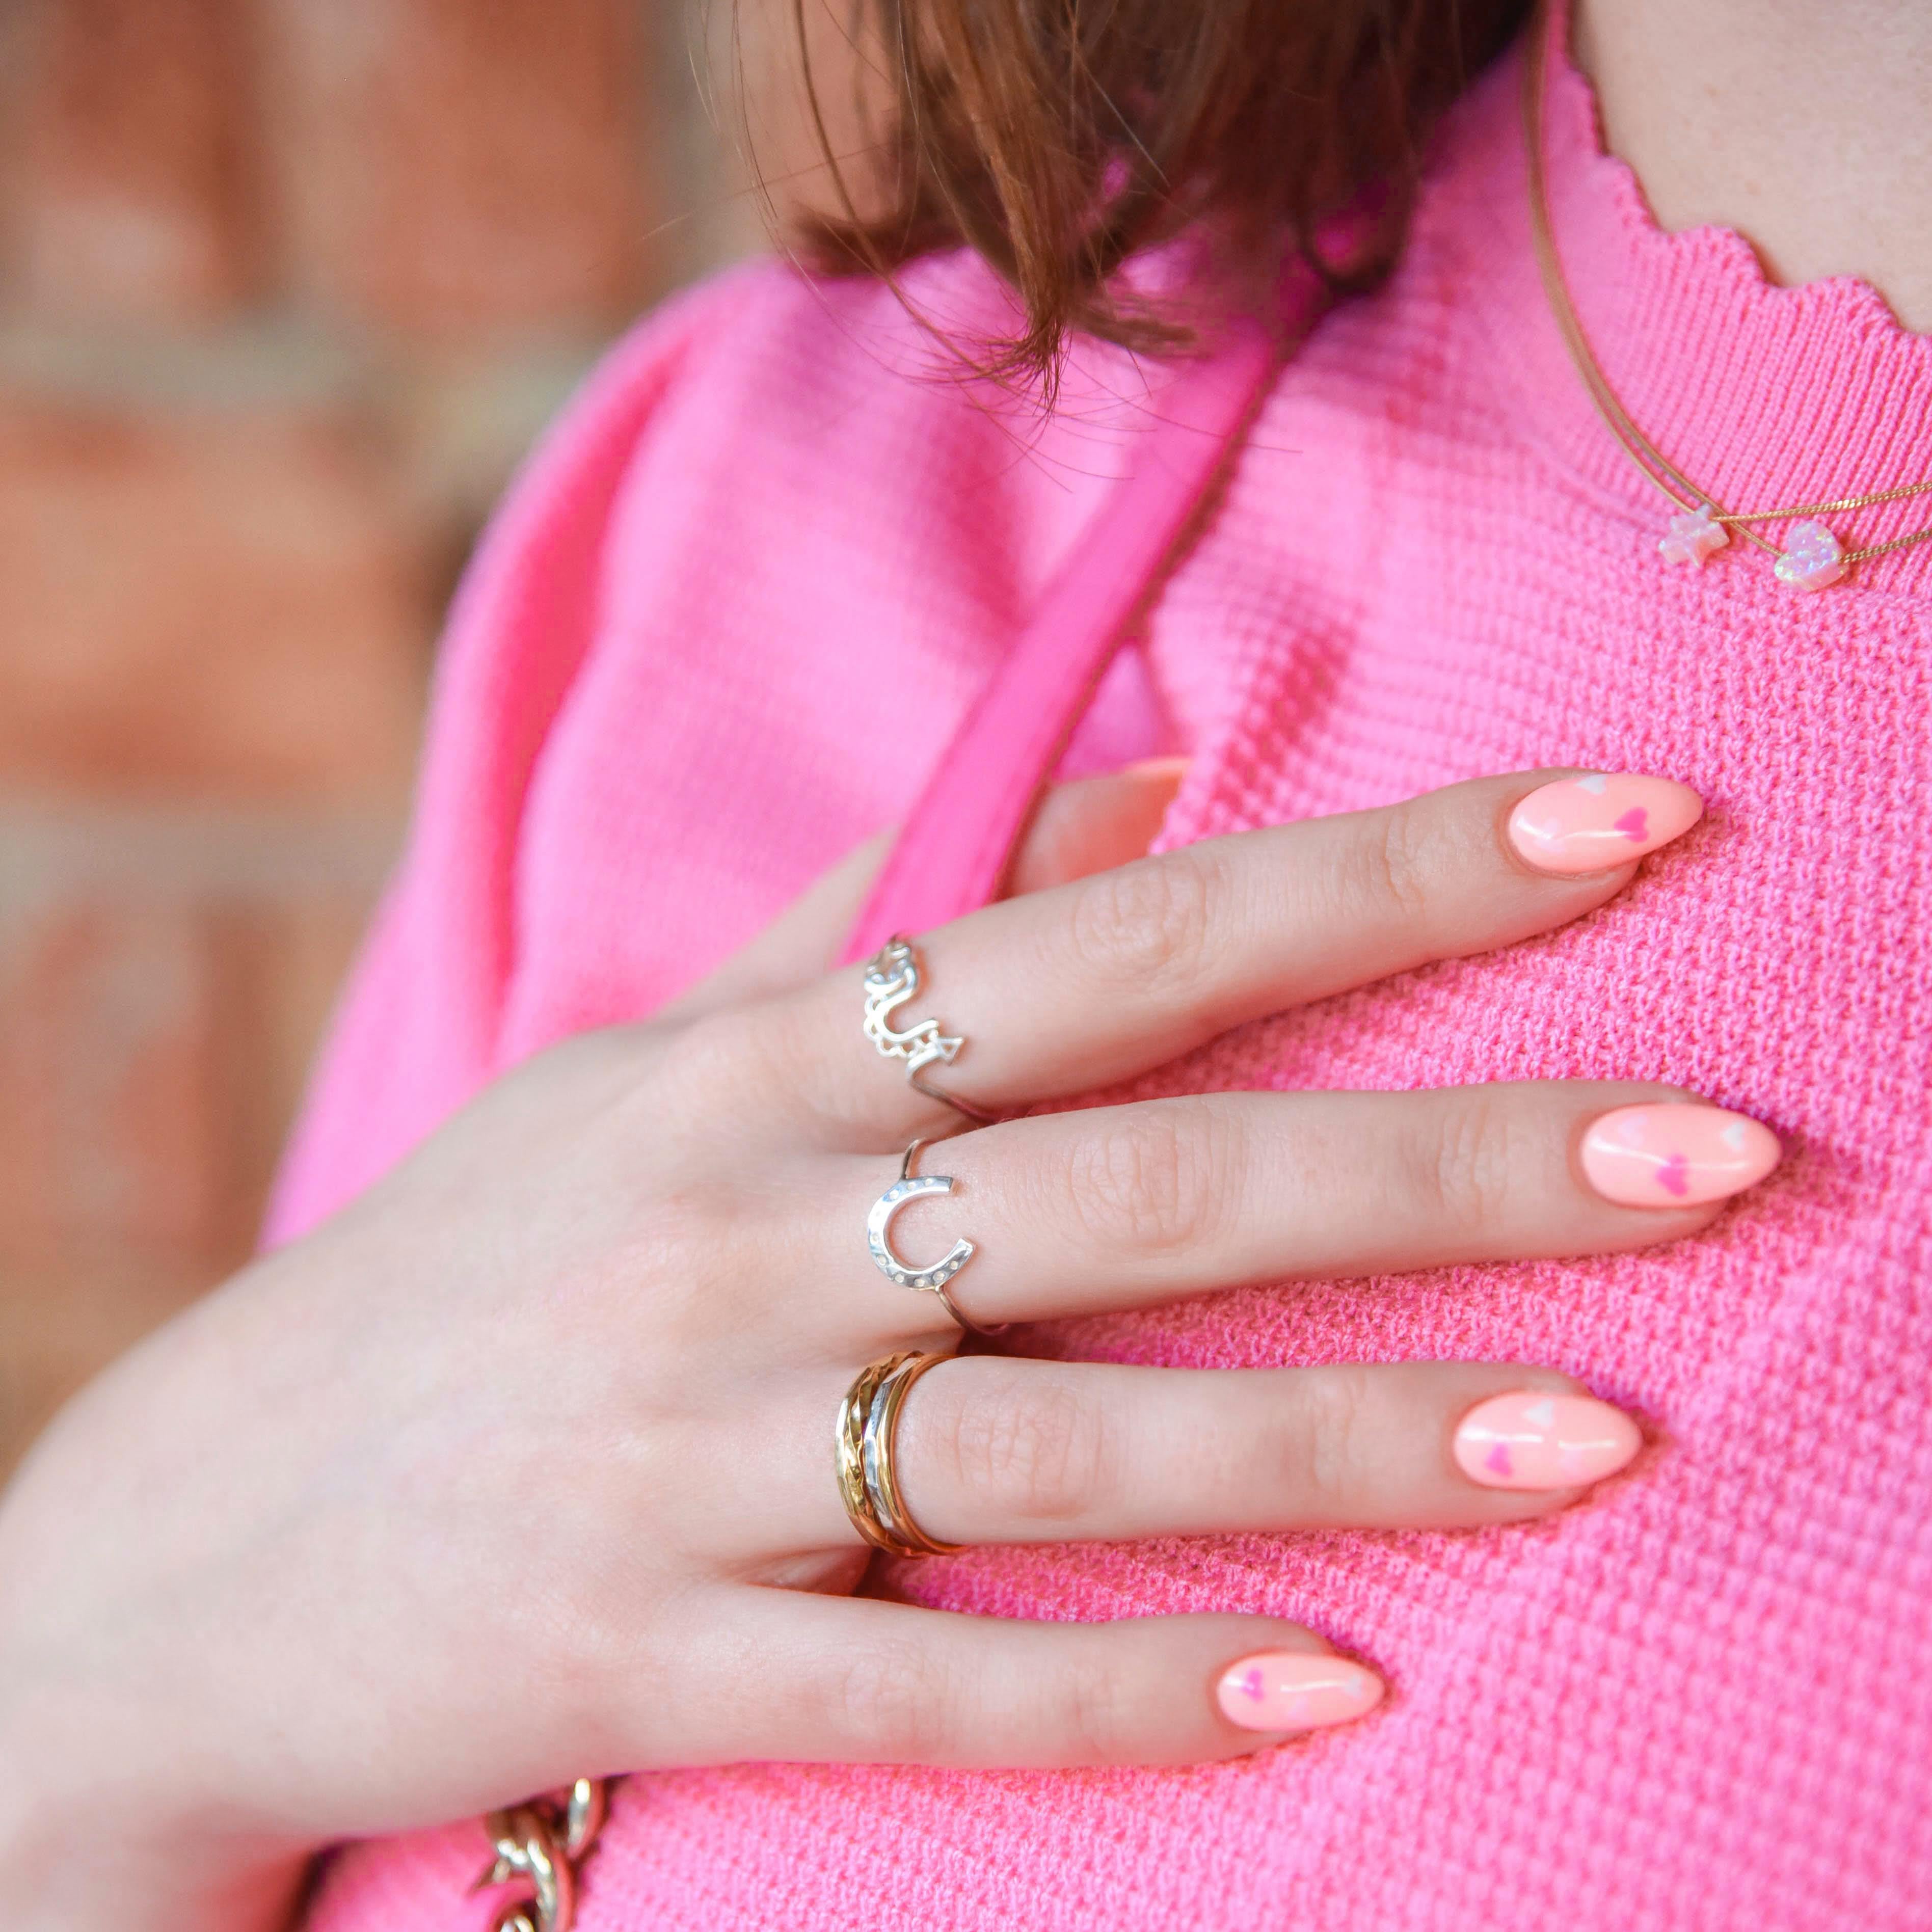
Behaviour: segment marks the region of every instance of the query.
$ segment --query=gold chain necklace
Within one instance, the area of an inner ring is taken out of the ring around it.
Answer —
[[[1732,530],[1775,558],[1774,573],[1780,582],[1796,590],[1814,591],[1837,583],[1854,564],[1932,540],[1932,525],[1886,542],[1847,549],[1832,529],[1816,519],[1932,493],[1932,481],[1924,481],[1825,501],[1742,512],[1726,510],[1657,449],[1626,412],[1589,346],[1568,290],[1556,245],[1547,196],[1543,111],[1551,9],[1546,4],[1538,10],[1525,60],[1524,109],[1532,230],[1538,266],[1551,311],[1582,385],[1607,429],[1641,474],[1678,508],[1658,547],[1666,562],[1701,566],[1714,552],[1728,546]],[[1752,524],[1790,522],[1782,548],[1759,534]]]

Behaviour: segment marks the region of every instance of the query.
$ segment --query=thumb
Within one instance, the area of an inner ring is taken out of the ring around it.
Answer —
[[[1051,786],[1044,790],[1019,842],[1002,897],[1034,892],[1126,862],[1145,854],[1186,774],[1185,758],[1165,758],[1142,761],[1118,772]],[[889,831],[868,839],[818,879],[763,932],[658,1014],[662,1019],[683,1022],[721,1008],[791,991],[830,970],[890,848],[895,834]]]
[[[1064,783],[1044,790],[1019,842],[1001,898],[1034,892],[1122,865],[1145,855],[1185,777],[1189,760],[1175,757],[1143,760],[1114,773]]]

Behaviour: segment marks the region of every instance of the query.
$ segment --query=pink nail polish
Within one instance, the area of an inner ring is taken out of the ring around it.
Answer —
[[[1299,1733],[1353,1721],[1374,1708],[1384,1696],[1385,1684],[1372,1671],[1339,1656],[1274,1650],[1246,1655],[1228,1668],[1216,1684],[1216,1703],[1228,1720],[1245,1730]]]
[[[1514,1391],[1488,1399],[1469,1412],[1457,1426],[1451,1447],[1458,1466],[1472,1481],[1488,1488],[1529,1491],[1562,1489],[1595,1483],[1627,1466],[1641,1446],[1641,1435],[1633,1420],[1620,1410],[1589,1396],[1538,1391]]]
[[[1581,1149],[1581,1163],[1589,1183],[1602,1197],[1619,1204],[1654,1207],[1699,1204],[1726,1198],[1761,1180],[1778,1164],[1781,1150],[1775,1135],[1761,1124],[1742,1114],[1705,1105],[1652,1103],[1618,1108],[1598,1118],[1586,1130]]]
[[[1508,836],[1520,857],[1539,871],[1563,876],[1604,872],[1628,863],[1678,838],[1702,816],[1702,800],[1690,787],[1666,779],[1642,775],[1591,773],[1545,784],[1520,801],[1508,819]]]

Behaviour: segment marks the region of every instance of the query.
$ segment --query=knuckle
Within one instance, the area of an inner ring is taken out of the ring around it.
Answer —
[[[1110,1762],[1126,1757],[1135,1730],[1131,1700],[1119,1673],[1100,1657],[1089,1657],[1070,1663],[1058,1674],[1057,1717],[1064,1759],[1070,1762]]]
[[[1220,866],[1205,854],[1184,850],[1103,872],[1081,883],[1069,897],[1067,941],[1081,973],[1106,986],[1120,986],[1162,1001],[1188,997],[1201,983],[1221,878]]]
[[[1228,1204],[1239,1190],[1240,1140],[1225,1112],[1196,1100],[1180,1100],[1124,1108],[1092,1132],[1077,1136],[1069,1152],[1068,1196],[1082,1234],[1102,1247],[1166,1255],[1214,1240],[1224,1224]]]
[[[656,1103],[661,1107],[664,1090],[674,1095],[680,1109],[687,1109],[701,1096],[725,1100],[736,1095],[744,1083],[748,1069],[777,1051],[778,1042],[755,1042],[754,1035],[765,1030],[758,1025],[763,1015],[754,1010],[706,1014],[679,1028],[665,1029],[659,1040],[656,1081]]]
[[[1461,1240],[1478,1241],[1492,1234],[1508,1219],[1516,1178],[1529,1151],[1519,1147],[1511,1111],[1480,1088],[1450,1097],[1425,1142],[1419,1161],[1424,1194],[1442,1230]]]
[[[941,1757],[953,1726],[957,1697],[948,1672],[933,1652],[915,1642],[901,1640],[874,1642],[848,1658],[832,1672],[827,1688],[827,1724],[850,1755],[862,1759],[910,1762],[934,1761]]]
[[[736,1206],[734,1190],[722,1181],[690,1178],[670,1181],[638,1204],[632,1244],[635,1258],[649,1261],[654,1272],[688,1272],[695,1260],[712,1253],[732,1226]]]
[[[1104,1410],[1057,1377],[1030,1374],[1012,1378],[1008,1386],[962,1403],[954,1419],[950,1446],[961,1489],[1000,1520],[1063,1523],[1088,1513],[1107,1492],[1118,1465],[1118,1452]]]
[[[774,1093],[813,1093],[842,1066],[863,1065],[855,1057],[825,1064],[822,1035],[808,1001],[778,997],[706,1012],[686,1022],[660,1028],[655,1049],[655,1071],[647,1096],[655,1105],[654,1125],[660,1132],[667,1113],[741,1133],[746,1123],[768,1120]]]
[[[1420,818],[1411,805],[1385,809],[1352,849],[1345,884],[1351,899],[1376,919],[1405,927],[1425,924],[1432,910],[1429,844]]]
[[[1371,1406],[1364,1371],[1342,1365],[1324,1372],[1308,1389],[1295,1446],[1300,1466],[1297,1474],[1310,1494],[1319,1519],[1342,1520],[1358,1501],[1367,1472],[1375,1460],[1373,1444],[1368,1440]]]
[[[604,1283],[616,1305],[632,1315],[647,1310],[652,1334],[664,1348],[714,1342],[732,1283],[741,1281],[747,1271],[740,1264],[742,1205],[733,1186],[725,1180],[668,1177],[631,1208],[623,1232],[610,1242],[603,1263]]]

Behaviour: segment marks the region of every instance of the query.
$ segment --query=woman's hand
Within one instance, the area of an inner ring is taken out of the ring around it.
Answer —
[[[859,883],[849,868],[667,1018],[566,1042],[496,1084],[354,1206],[194,1307],[103,1375],[44,1438],[0,1512],[0,1827],[16,1922],[73,1932],[274,1924],[314,1846],[476,1812],[586,1774],[758,1758],[1044,1766],[1221,1759],[1369,1708],[1379,1681],[1294,1624],[1214,1614],[1083,1625],[986,1620],[845,1597],[867,1560],[834,1482],[832,1426],[843,1394],[868,1360],[957,1339],[935,1297],[893,1286],[867,1255],[865,1223],[909,1138],[957,1124],[862,1037],[860,969],[820,975]],[[1223,1094],[1013,1119],[950,1138],[928,1159],[957,1188],[907,1207],[892,1233],[901,1252],[934,1256],[963,1234],[980,1250],[950,1290],[984,1324],[1143,1306],[1237,1283],[1636,1247],[1694,1233],[1777,1157],[1764,1129],[1654,1086],[1544,1083],[1408,1094]],[[1235,1023],[1439,958],[1504,946],[1588,912],[1697,812],[1681,786],[1525,776],[1468,783],[1398,807],[1220,839],[1010,899],[920,939],[928,981],[916,1006],[970,1042],[945,1077],[991,1112],[1081,1092],[1165,1062]],[[906,1402],[897,1458],[909,1510],[932,1536],[964,1543],[1517,1522],[1560,1510],[1634,1450],[1634,1426],[1546,1369],[1456,1362],[1197,1372],[973,1356],[926,1374]],[[1081,868],[1146,802],[1131,778],[1068,794],[1042,815],[1021,877]]]

